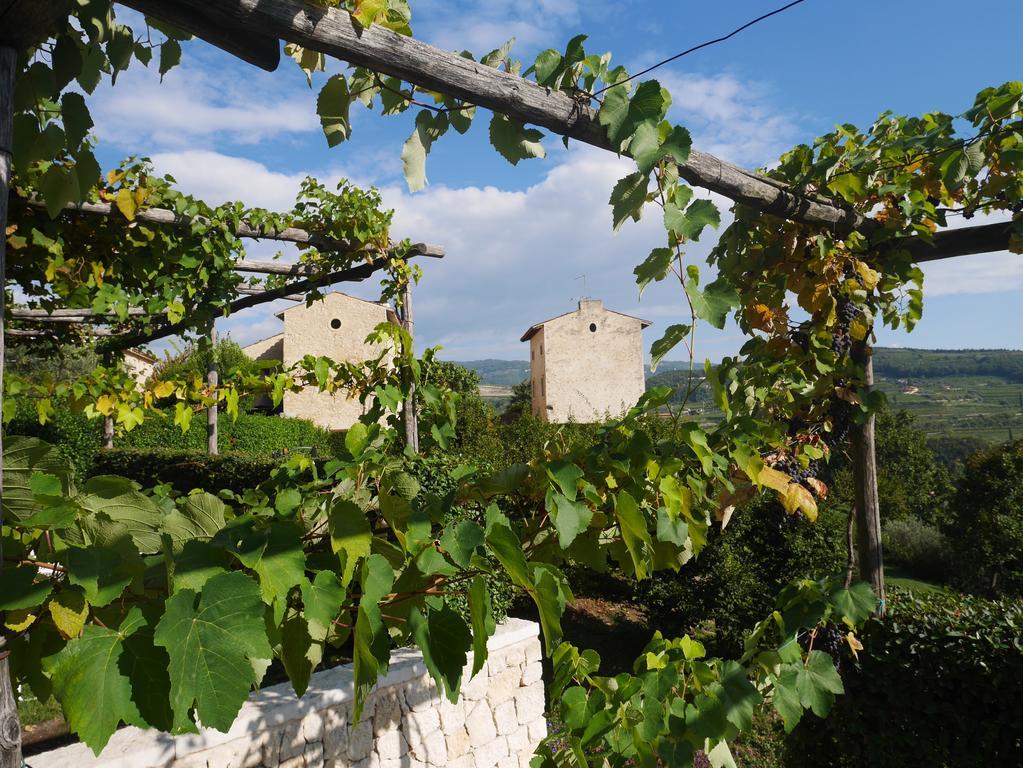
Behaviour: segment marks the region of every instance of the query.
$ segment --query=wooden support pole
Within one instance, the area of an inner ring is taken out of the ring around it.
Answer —
[[[875,418],[871,414],[862,425],[855,425],[852,432],[853,465],[859,573],[861,579],[868,582],[874,590],[878,600],[877,612],[883,615],[885,608],[885,585],[875,445]],[[871,349],[867,342],[855,344],[853,352],[856,361],[865,367],[865,393],[873,387],[873,371]]]
[[[404,416],[406,443],[415,454],[419,452],[419,440],[418,417],[416,405],[416,391],[414,382],[409,383],[409,392],[404,403]],[[412,339],[414,348],[414,321],[412,297],[412,284],[410,280],[406,285],[403,296],[402,316],[402,325]]]
[[[0,46],[0,406],[3,398],[4,346],[4,312],[6,281],[6,228],[12,163],[13,125],[13,102],[18,60],[18,54],[14,47]],[[10,674],[9,663],[4,647],[6,640],[0,635],[0,768],[21,768],[21,728]],[[0,429],[0,527],[3,523],[3,435]],[[0,569],[3,565],[2,539],[0,540]]]
[[[218,406],[216,401],[207,408],[207,455],[218,455]],[[207,385],[215,392],[219,382],[217,359],[217,335],[215,324],[211,322],[209,335],[210,341],[210,358],[207,373]]]
[[[105,416],[103,424],[103,445],[104,449],[112,449],[114,446],[114,420],[112,416]]]

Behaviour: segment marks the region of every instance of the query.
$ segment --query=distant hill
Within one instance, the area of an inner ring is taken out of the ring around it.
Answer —
[[[920,427],[933,437],[950,436],[994,442],[1023,437],[1023,350],[926,350],[895,348],[876,348],[874,352],[875,385],[886,393],[893,410],[907,410],[915,416]],[[505,389],[529,378],[529,361],[486,359],[458,363],[477,372],[483,385]],[[688,361],[663,361],[654,375],[647,372],[647,387],[667,385],[679,388],[688,380]],[[687,404],[693,415],[712,419],[714,407],[705,388],[700,386]],[[696,367],[694,383],[703,378],[701,365]]]

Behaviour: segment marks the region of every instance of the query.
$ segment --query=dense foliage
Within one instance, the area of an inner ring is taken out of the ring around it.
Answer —
[[[978,452],[967,460],[946,528],[950,536],[956,543],[957,554],[961,561],[956,571],[956,580],[961,585],[985,594],[1023,595],[1023,441],[1016,441]]]
[[[980,134],[966,142],[956,136],[954,116],[883,117],[866,134],[849,125],[783,157],[772,176],[871,216],[872,226],[848,235],[741,208],[710,258],[719,274],[708,282],[686,257],[686,245],[721,223],[718,208],[683,183],[679,171],[690,155],[689,132],[667,120],[672,96],[653,79],[636,84],[606,55],[589,54],[580,35],[561,52],[550,48],[523,71],[542,85],[599,105],[598,119],[612,147],[637,162],[610,194],[615,229],[654,204],[663,216],[665,241],[635,270],[639,287],[672,277],[690,313],[652,346],[654,365],[679,344],[693,357],[698,323],[722,327],[731,314],[749,339],[738,356],[702,373],[723,420],[707,427],[683,417],[698,377],[691,364],[680,403],[669,388],[654,388],[621,420],[593,427],[591,441],[571,445],[558,433],[529,462],[500,468],[458,467],[454,494],[423,494],[401,456],[401,404],[417,383],[433,444],[443,451],[457,435],[457,393],[428,383],[429,364],[415,360],[407,333],[384,325],[372,336],[393,354],[359,365],[312,357],[266,377],[239,377],[212,391],[196,378],[137,388],[116,368],[99,367],[82,382],[10,382],[7,395],[35,395],[41,421],[52,415],[52,396],[70,396],[92,416],[113,415],[126,432],[163,409],[186,431],[196,411],[220,400],[233,418],[241,395],[307,386],[355,394],[369,411],[345,436],[345,453],[323,467],[296,456],[255,488],[178,496],[162,487],[145,494],[126,479],[100,475],[80,485],[48,446],[22,439],[8,445],[3,554],[19,563],[0,572],[0,608],[18,682],[59,699],[77,733],[98,751],[121,721],[185,732],[201,724],[226,731],[272,657],[281,661],[299,694],[330,646],[352,642],[357,717],[367,693],[387,667],[392,642],[415,642],[441,691],[455,699],[469,651],[478,672],[496,619],[487,579],[499,568],[536,606],[553,669],[552,704],[567,725],[560,741],[541,744],[538,765],[691,765],[700,750],[717,766],[733,764],[729,745],[766,701],[792,729],[807,709],[823,717],[843,688],[832,655],[842,644],[857,650],[856,628],[877,605],[869,586],[802,578],[783,589],[773,612],[753,629],[738,660],[712,659],[695,639],[655,637],[630,674],[602,678],[595,654],[561,642],[561,615],[572,596],[564,566],[617,569],[640,580],[682,567],[705,548],[712,526],[730,521],[761,489],[770,489],[787,513],[814,520],[829,487],[816,475],[853,421],[877,407],[877,398],[861,399],[862,347],[878,317],[896,328],[920,318],[922,273],[891,243],[904,236],[928,238],[952,208],[1020,211],[1023,116],[1018,82],[983,91],[965,117]],[[276,229],[298,222],[354,248],[304,256],[326,270],[351,265],[392,246],[378,195],[345,185],[335,194],[308,180],[293,211],[277,215],[232,205],[214,209],[182,195],[136,160],[101,177],[86,136],[92,121],[77,86],[91,94],[100,76],[152,58],[152,46],[114,18],[111,3],[96,0],[74,6],[78,20],[24,59],[18,88],[15,146],[18,201],[11,231],[12,275],[33,304],[110,310],[141,339],[157,319],[198,332],[237,295],[238,222]],[[392,115],[421,107],[402,155],[410,189],[424,187],[426,154],[447,130],[467,131],[476,106],[359,67],[327,78],[316,105],[330,145],[348,139],[355,101]],[[490,121],[490,141],[511,163],[544,155],[541,132],[496,113]],[[405,0],[324,3],[350,12],[362,26],[380,25],[411,34]],[[118,213],[99,221],[59,216],[68,202],[109,201]],[[139,213],[154,205],[172,209],[190,224],[182,228],[152,226]],[[384,291],[392,296],[414,275],[398,249]],[[480,65],[521,72],[507,45],[480,58]],[[324,68],[323,56],[289,45],[289,53],[310,75]],[[181,46],[166,30],[160,71],[176,63]],[[670,438],[650,428],[650,415],[664,411]],[[109,691],[108,706],[96,708],[96,690]],[[468,603],[468,620],[453,606]]]
[[[129,479],[146,488],[165,483],[178,493],[187,494],[194,490],[215,489],[241,493],[264,482],[284,461],[265,456],[233,452],[209,455],[203,450],[182,450],[163,448],[135,449],[115,449],[98,452],[92,467],[92,475],[115,475]]]
[[[1023,606],[1018,601],[1004,600],[995,602],[947,593],[917,595],[893,590],[889,595],[889,617],[867,624],[857,665],[847,665],[843,677],[846,694],[837,701],[834,713],[825,720],[812,717],[799,724],[785,763],[793,768],[827,765],[837,768],[929,766],[936,768],[974,768],[979,765],[1019,765],[1023,759],[1023,736],[1019,727],[1021,712],[1018,694],[1023,681]]]

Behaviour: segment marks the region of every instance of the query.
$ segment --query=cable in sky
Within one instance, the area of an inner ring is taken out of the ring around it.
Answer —
[[[696,51],[727,40],[748,28],[760,22],[785,11],[805,1],[806,0],[794,0],[786,5],[756,18],[739,27],[726,35],[700,44],[686,50],[622,80],[604,87],[593,95],[595,98],[611,88],[621,85]]]

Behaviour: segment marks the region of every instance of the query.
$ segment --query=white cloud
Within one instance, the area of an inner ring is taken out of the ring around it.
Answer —
[[[422,0],[415,5],[413,25],[417,35],[437,46],[452,50],[468,50],[480,56],[499,46],[513,36],[516,40],[516,51],[530,51],[544,47],[562,48],[568,39],[562,30],[568,25],[579,23],[579,9],[577,0],[520,0],[514,3],[503,0],[479,0],[471,3],[448,0]]]
[[[236,68],[229,64],[227,73],[207,67],[187,64],[170,71],[161,84],[157,71],[136,67],[121,75],[115,86],[104,85],[91,100],[90,105],[100,141],[132,146],[184,147],[219,142],[251,144],[320,130],[316,116],[314,92],[294,87],[293,78],[276,78],[254,71],[241,78],[231,77]]]
[[[769,165],[799,137],[800,132],[793,118],[780,112],[771,102],[770,89],[763,83],[741,81],[730,73],[708,76],[667,71],[652,73],[673,96],[672,118],[688,128],[693,135],[694,147],[740,165],[757,167]]]

